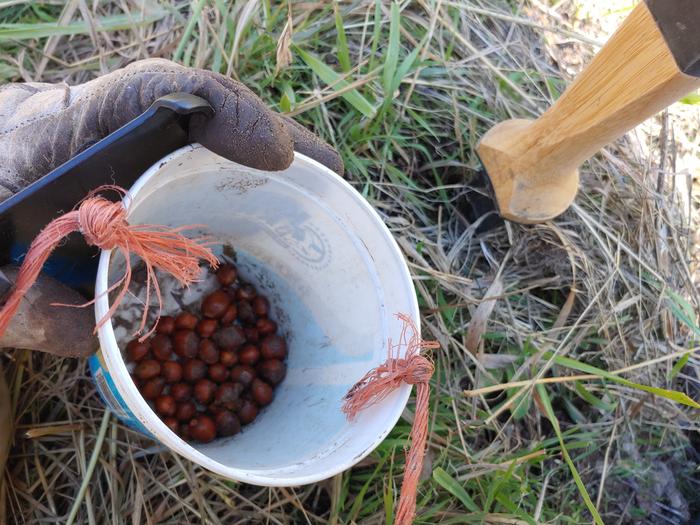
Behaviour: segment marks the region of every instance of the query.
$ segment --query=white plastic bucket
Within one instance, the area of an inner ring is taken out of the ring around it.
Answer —
[[[417,302],[407,266],[394,239],[375,211],[349,184],[320,164],[298,153],[291,167],[283,172],[264,172],[233,163],[196,144],[178,150],[152,166],[130,190],[129,223],[151,223],[174,227],[193,224],[208,225],[208,233],[236,248],[240,273],[266,294],[289,344],[288,375],[275,391],[275,401],[238,435],[203,445],[189,445],[169,429],[149,407],[132,382],[121,352],[127,341],[116,339],[113,325],[107,322],[99,331],[101,350],[90,363],[100,393],[117,415],[181,455],[227,478],[260,485],[283,486],[306,484],[331,477],[360,461],[386,437],[400,416],[411,390],[406,384],[379,404],[362,412],[356,421],[348,422],[341,410],[343,396],[366,372],[387,359],[387,339],[397,340],[402,326],[393,314],[403,312],[419,322]],[[96,286],[96,318],[101,318],[110,309],[105,289],[120,275],[109,275],[111,252],[103,251],[100,258]]]

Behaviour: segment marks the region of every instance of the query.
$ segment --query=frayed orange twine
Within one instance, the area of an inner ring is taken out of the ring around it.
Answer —
[[[411,318],[401,313],[395,315],[403,324],[398,344],[388,340],[388,358],[385,363],[371,370],[350,389],[344,398],[343,411],[349,420],[353,420],[361,410],[381,401],[404,382],[411,385],[416,385],[416,402],[415,415],[410,436],[410,447],[406,454],[406,465],[396,514],[395,525],[407,525],[413,522],[416,509],[417,488],[423,464],[428,430],[429,402],[429,381],[434,371],[434,365],[430,360],[421,354],[421,350],[434,349],[440,346],[436,341],[423,341],[418,334],[418,330]],[[405,348],[405,357],[399,357]]]
[[[170,274],[185,287],[196,281],[200,275],[199,260],[204,259],[215,269],[218,265],[217,259],[206,245],[207,238],[190,239],[181,233],[196,226],[172,228],[154,225],[130,225],[127,221],[127,203],[113,202],[95,194],[105,190],[115,191],[123,197],[128,195],[124,189],[114,186],[103,186],[93,191],[73,210],[55,219],[44,228],[33,241],[25,257],[17,277],[14,289],[0,311],[0,337],[4,334],[23,297],[35,282],[49,256],[66,236],[74,232],[80,232],[88,244],[107,250],[118,249],[124,257],[126,268],[123,277],[108,289],[107,294],[121,285],[121,289],[107,312],[96,324],[95,331],[109,320],[128,291],[132,275],[131,255],[139,256],[145,264],[147,273],[144,311],[137,333],[142,333],[146,323],[151,294],[151,290],[155,291],[158,303],[162,308],[162,299],[155,272],[156,268]],[[82,305],[55,305],[84,307],[94,303],[95,299]],[[140,339],[148,337],[154,330],[155,326]]]

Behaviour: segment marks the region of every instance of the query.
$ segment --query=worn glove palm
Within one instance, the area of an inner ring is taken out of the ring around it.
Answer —
[[[170,93],[183,92],[199,96],[207,100],[214,109],[214,116],[208,119],[194,114],[190,123],[190,139],[231,160],[259,169],[283,170],[292,162],[294,150],[308,155],[341,175],[344,166],[337,152],[299,124],[268,109],[254,93],[240,83],[213,72],[188,68],[160,58],[140,61],[81,85],[75,86],[34,83],[5,85],[0,88],[0,202],[15,193],[141,114],[158,98]],[[55,336],[62,333],[55,316],[46,313],[46,308],[37,309],[26,300],[0,343],[3,347],[15,345],[66,355],[86,354],[93,348],[94,340],[90,335],[94,321],[89,309],[68,309],[61,313],[61,325],[65,328],[68,315],[80,332],[57,340]],[[72,290],[55,283],[51,286],[39,283],[38,298],[43,302],[75,303],[81,301]],[[27,333],[27,326],[33,327],[32,333]]]
[[[343,165],[336,151],[295,122],[268,109],[260,99],[242,84],[216,73],[187,68],[163,59],[143,60],[84,84],[75,86],[33,83],[23,84],[8,84],[0,89],[0,200],[16,192],[144,112],[158,97],[175,92],[183,92],[201,96],[213,106],[216,115],[208,120],[200,115],[194,116],[190,124],[190,139],[231,160],[256,168],[271,170],[285,169],[292,161],[294,149],[319,161],[338,173],[342,173]]]

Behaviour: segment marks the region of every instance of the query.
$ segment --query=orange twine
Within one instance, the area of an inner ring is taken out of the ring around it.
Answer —
[[[406,454],[406,465],[396,514],[395,525],[407,525],[413,522],[415,514],[417,488],[423,464],[428,430],[429,402],[429,381],[434,371],[434,364],[419,352],[424,349],[434,349],[439,347],[439,343],[432,341],[423,341],[418,334],[418,330],[412,320],[406,314],[395,314],[404,323],[398,343],[388,342],[388,358],[385,363],[371,370],[350,389],[344,398],[343,411],[350,420],[354,419],[361,410],[381,401],[404,382],[416,386],[416,402],[415,415],[410,436],[411,445]],[[400,351],[406,349],[405,357],[400,358]]]
[[[110,319],[128,290],[132,275],[131,254],[140,257],[145,264],[147,272],[145,305],[141,323],[136,333],[141,333],[145,327],[152,288],[155,292],[159,303],[162,308],[162,299],[155,272],[155,267],[172,275],[184,286],[196,281],[200,274],[199,260],[204,259],[215,269],[219,263],[209,248],[202,244],[205,238],[191,239],[180,233],[194,226],[187,226],[173,229],[155,225],[130,225],[127,221],[127,208],[120,202],[113,202],[94,194],[103,190],[113,190],[125,197],[126,191],[116,186],[103,186],[93,191],[73,210],[54,220],[45,227],[33,241],[23,261],[12,293],[0,310],[0,337],[4,334],[23,297],[35,282],[44,264],[54,249],[71,233],[80,232],[88,244],[107,250],[118,249],[125,258],[126,269],[123,277],[108,289],[107,294],[122,284],[121,289],[107,312],[96,324],[95,331]],[[94,303],[94,299],[82,305],[56,305],[61,306],[84,307]],[[154,330],[155,326],[140,339],[148,337]]]

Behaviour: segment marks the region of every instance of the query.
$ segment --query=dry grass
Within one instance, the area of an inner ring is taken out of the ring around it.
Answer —
[[[398,68],[414,48],[423,44],[414,63],[405,70],[397,93],[386,93],[382,67],[388,67],[389,2],[353,1],[339,4],[348,48],[338,41],[332,5],[294,2],[292,42],[342,72],[337,56],[347,49],[350,88],[381,108],[378,118],[365,118],[310,71],[292,47],[293,62],[275,77],[277,41],[287,20],[286,4],[205,2],[160,4],[128,0],[94,3],[77,0],[58,4],[15,2],[0,16],[13,23],[41,17],[88,22],[87,29],[72,37],[0,40],[0,75],[9,80],[82,81],[138,58],[175,55],[186,63],[227,72],[256,89],[275,106],[286,93],[288,109],[338,147],[346,160],[350,179],[383,216],[407,256],[420,300],[425,335],[438,340],[428,461],[419,497],[419,523],[592,523],[562,452],[563,443],[604,523],[683,524],[700,506],[697,476],[699,411],[602,376],[580,363],[615,372],[635,383],[678,391],[700,399],[700,361],[696,353],[698,295],[695,284],[695,212],[689,163],[698,158],[698,106],[678,106],[606,149],[583,168],[581,193],[571,211],[549,224],[527,227],[511,224],[481,235],[463,214],[468,183],[479,164],[472,149],[483,130],[503,118],[537,116],[605,35],[580,17],[573,1],[520,3],[501,0],[419,0],[403,3]],[[105,416],[82,362],[14,351],[6,359],[17,430],[0,497],[0,518],[12,523],[65,523],[74,508],[79,523],[384,523],[390,520],[413,406],[383,445],[352,471],[315,485],[285,489],[267,489],[226,481],[164,450]],[[159,21],[127,30],[100,32],[101,19],[126,12],[134,19],[166,8]],[[94,453],[95,465],[88,483],[83,483]],[[550,399],[557,424],[547,417]]]

